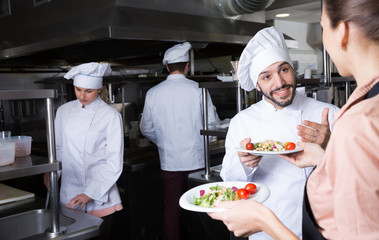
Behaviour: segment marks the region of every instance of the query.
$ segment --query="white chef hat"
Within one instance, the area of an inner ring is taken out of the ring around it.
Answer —
[[[164,65],[173,63],[182,62],[188,62],[189,60],[189,54],[188,52],[191,48],[192,47],[190,43],[189,42],[185,42],[181,44],[178,44],[170,48],[165,52],[163,62]]]
[[[274,63],[284,61],[289,63],[293,67],[291,59],[289,55],[287,46],[284,39],[282,32],[278,29],[274,27],[269,27],[259,31],[249,42],[243,51],[239,60],[239,63],[237,73],[241,86],[241,87],[247,91],[250,91],[255,88],[257,83],[259,74],[266,68]]]
[[[73,85],[75,86],[90,89],[98,89],[102,88],[103,75],[104,76],[111,74],[111,69],[110,64],[106,63],[100,63],[92,62],[88,63],[82,64],[72,68],[71,70],[64,75],[64,78],[69,79],[74,79]]]

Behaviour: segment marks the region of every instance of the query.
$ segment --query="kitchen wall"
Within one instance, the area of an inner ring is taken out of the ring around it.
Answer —
[[[298,48],[289,50],[291,57],[293,61],[298,61],[298,74],[300,75],[304,74],[304,69],[308,68],[312,68],[312,74],[323,74],[323,63],[322,42],[321,27],[319,23],[304,23],[288,21],[280,20],[275,20],[273,25],[280,29],[287,35],[297,40],[298,42]]]

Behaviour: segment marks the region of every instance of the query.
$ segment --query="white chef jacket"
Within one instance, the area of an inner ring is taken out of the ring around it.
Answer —
[[[334,114],[340,109],[333,105],[317,101],[311,98],[306,97],[297,93],[291,105],[279,110],[265,100],[262,100],[239,113],[231,120],[225,143],[226,153],[223,160],[221,176],[224,181],[252,181],[266,185],[270,190],[270,196],[263,204],[271,209],[281,221],[299,237],[302,238],[302,208],[304,187],[306,180],[313,168],[310,167],[302,169],[295,166],[283,159],[274,155],[264,156],[259,163],[257,167],[253,168],[246,167],[240,160],[235,149],[243,139],[250,137],[252,142],[260,142],[266,140],[271,140],[280,141],[284,143],[289,141],[297,143],[300,139],[297,133],[296,126],[300,124],[304,120],[308,120],[321,123],[322,117],[322,112],[325,107],[329,107],[329,122],[331,126]],[[273,239],[263,232],[249,236],[249,239]]]
[[[62,162],[62,167],[60,197],[61,204],[65,205],[75,196],[83,193],[90,197],[93,201],[88,202],[82,210],[88,211],[104,209],[121,203],[121,201],[117,187],[116,182],[122,172],[124,147],[123,142],[123,128],[121,115],[114,109],[108,105],[98,97],[95,101],[83,108],[80,102],[76,100],[67,103],[58,108],[55,120],[56,150],[57,160]]]
[[[204,168],[204,149],[203,136],[200,135],[200,130],[203,129],[202,91],[198,84],[194,81],[186,78],[183,74],[170,74],[166,80],[153,87],[147,93],[143,113],[140,124],[141,133],[157,145],[160,157],[161,169],[167,171],[189,171]],[[211,123],[219,119],[214,109],[210,96],[207,93],[208,97],[208,122]]]

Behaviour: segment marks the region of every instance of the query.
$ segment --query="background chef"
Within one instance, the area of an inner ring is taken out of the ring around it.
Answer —
[[[58,108],[55,120],[56,150],[57,160],[62,162],[60,198],[60,203],[69,208],[76,208],[104,219],[103,225],[104,229],[98,239],[107,239],[112,220],[113,213],[122,209],[121,201],[116,182],[122,172],[124,147],[123,142],[123,131],[121,115],[114,109],[106,104],[100,97],[103,76],[111,73],[110,65],[106,63],[97,63],[93,62],[80,65],[73,68],[63,77],[67,79],[73,79],[74,88],[77,99],[69,102]],[[49,187],[48,175],[44,175],[45,185]]]
[[[172,47],[165,52],[163,62],[170,74],[167,79],[149,90],[146,96],[140,127],[142,134],[148,138],[158,146],[164,189],[164,240],[175,240],[180,239],[180,227],[188,227],[188,224],[180,224],[180,213],[179,198],[188,187],[188,174],[198,170],[204,168],[204,149],[203,138],[200,134],[200,130],[203,129],[202,90],[195,81],[186,78],[189,68],[189,50],[192,48],[190,43],[186,42]],[[211,98],[208,93],[208,117],[209,123],[218,120],[218,116],[214,110]]]
[[[253,181],[267,185],[271,192],[270,196],[263,204],[271,209],[281,221],[297,235],[301,237],[302,208],[304,185],[313,168],[300,169],[285,160],[273,155],[263,157],[235,151],[236,147],[250,142],[261,142],[267,140],[280,141],[284,143],[290,141],[295,143],[301,140],[307,142],[315,142],[325,147],[330,136],[329,125],[332,121],[334,113],[339,109],[333,105],[317,101],[296,93],[296,82],[291,60],[281,31],[274,27],[270,27],[259,31],[250,41],[241,55],[237,74],[242,87],[248,92],[255,88],[264,96],[262,100],[239,113],[231,120],[225,143],[226,153],[223,160],[221,176],[224,181]],[[250,239],[271,239],[266,233],[262,232],[250,236]],[[302,124],[307,126],[297,126]]]

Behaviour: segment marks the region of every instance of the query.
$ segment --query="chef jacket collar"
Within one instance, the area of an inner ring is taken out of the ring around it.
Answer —
[[[87,105],[86,105],[84,109],[89,110],[93,110],[94,112],[97,108],[98,104],[102,101],[99,95],[97,98],[98,99],[96,99],[91,103]],[[82,105],[79,100],[76,100],[77,104],[76,105],[77,107],[82,108]]]
[[[173,79],[184,78],[185,78],[185,75],[180,73],[175,73],[177,74],[171,74],[167,76],[167,80]]]

